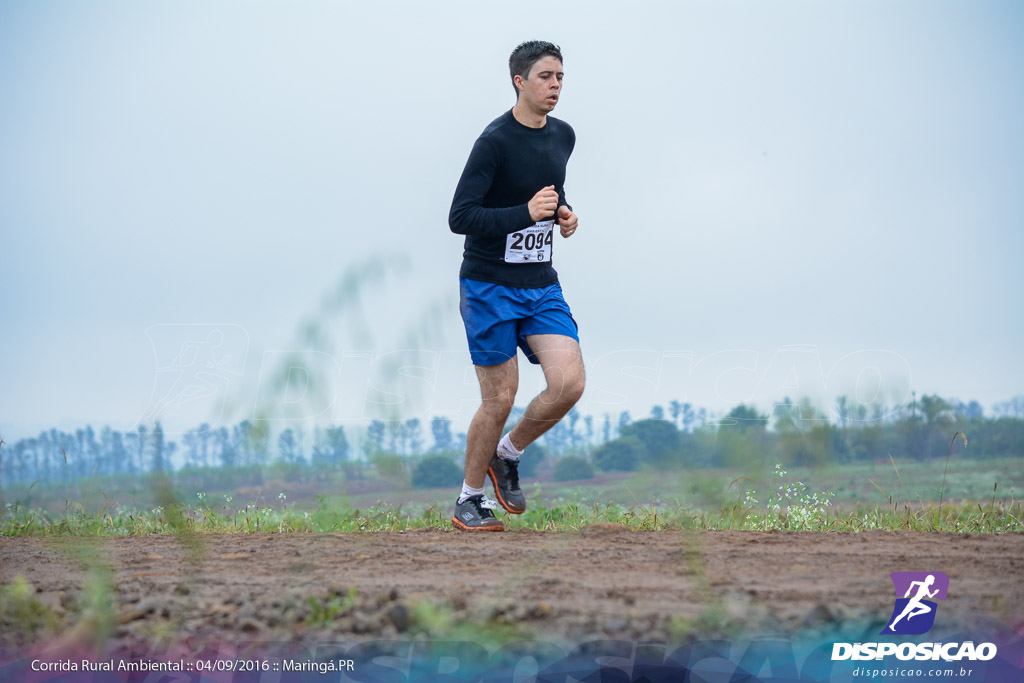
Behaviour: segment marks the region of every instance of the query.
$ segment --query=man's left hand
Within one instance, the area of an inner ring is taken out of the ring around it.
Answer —
[[[578,224],[578,217],[566,206],[562,205],[558,207],[557,216],[561,234],[563,238],[567,238],[573,235],[577,228]]]

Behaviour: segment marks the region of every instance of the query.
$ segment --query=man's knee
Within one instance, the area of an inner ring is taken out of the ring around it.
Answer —
[[[576,404],[582,395],[585,387],[585,380],[582,371],[565,374],[556,381],[549,385],[548,389],[550,393],[554,394],[554,402],[565,405],[570,407]]]
[[[580,400],[585,388],[585,379],[582,371],[572,376],[566,387],[566,400],[570,401],[574,405]]]
[[[490,415],[502,420],[507,418],[513,407],[518,388],[518,382],[513,380],[502,384],[489,384],[483,394],[481,407]]]
[[[506,420],[511,413],[514,403],[515,391],[511,390],[483,400],[480,408],[485,411],[489,416],[502,421]]]

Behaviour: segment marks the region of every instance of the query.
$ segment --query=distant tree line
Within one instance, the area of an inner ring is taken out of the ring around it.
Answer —
[[[970,448],[965,457],[1024,457],[1024,400],[1000,404],[999,417],[985,418],[977,401],[966,404],[926,395],[918,399],[915,394],[912,403],[889,410],[879,405],[868,411],[865,405],[852,405],[846,397],[840,397],[833,411],[834,420],[816,408],[807,397],[795,403],[788,397],[773,408],[771,414],[762,414],[755,408],[741,403],[716,422],[708,422],[688,432],[672,421],[658,418],[655,409],[651,418],[632,422],[620,428],[618,437],[602,444],[591,453],[594,465],[605,471],[636,469],[646,464],[658,467],[737,467],[756,462],[801,466],[887,460],[890,454],[895,458],[921,460],[946,458],[953,435],[958,431],[968,435]]]
[[[287,428],[278,435],[275,449],[267,423],[245,420],[229,429],[223,426],[214,430],[206,423],[183,434],[180,443],[166,440],[160,421],[150,429],[141,424],[136,431],[121,432],[105,426],[98,436],[91,425],[71,433],[53,429],[2,447],[0,454],[0,483],[39,481],[42,485],[83,477],[119,475],[136,475],[172,471],[173,456],[180,451],[183,469],[202,468],[235,468],[267,465],[276,460],[283,463],[337,466],[349,459],[350,449],[343,427],[316,428],[311,445],[306,445],[302,429]]]
[[[785,400],[763,415],[754,406],[739,404],[720,417],[681,401],[653,407],[648,418],[634,420],[628,411],[603,415],[599,426],[593,417],[573,410],[536,443],[530,468],[545,454],[558,458],[571,456],[604,471],[626,471],[644,467],[739,467],[756,459],[796,466],[896,458],[920,460],[945,457],[953,433],[963,431],[971,441],[967,457],[1019,457],[1024,454],[1024,395],[996,405],[988,418],[977,401],[965,403],[932,395],[914,396],[912,402],[892,408],[876,404],[869,407],[840,396],[827,416],[808,399]],[[466,434],[453,432],[451,419],[439,415],[431,419],[429,446],[420,419],[371,421],[355,449],[342,426],[316,427],[311,434],[292,426],[273,436],[267,422],[244,420],[230,429],[203,424],[181,435],[180,443],[166,440],[160,423],[124,433],[105,426],[98,435],[90,425],[71,433],[53,429],[13,443],[0,442],[0,485],[38,481],[45,484],[91,476],[132,475],[180,469],[264,467],[271,464],[332,469],[367,461],[383,469],[406,471],[431,456],[447,458],[458,466],[465,448]],[[575,459],[561,466],[565,477],[587,472]],[[508,428],[522,415],[522,408],[514,408]]]

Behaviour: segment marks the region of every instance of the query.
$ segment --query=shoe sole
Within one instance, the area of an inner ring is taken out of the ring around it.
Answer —
[[[525,508],[517,510],[510,507],[503,498],[502,496],[492,467],[488,467],[488,475],[492,482],[498,502],[507,513],[519,515],[525,513]]]
[[[471,531],[504,531],[504,526],[500,523],[496,525],[480,527],[470,527],[465,525],[453,516],[452,521],[454,526],[460,530]]]

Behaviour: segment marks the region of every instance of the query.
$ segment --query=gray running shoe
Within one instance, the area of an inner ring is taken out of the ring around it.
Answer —
[[[526,509],[526,500],[520,488],[518,470],[518,461],[502,459],[495,452],[488,470],[488,475],[494,486],[498,502],[506,511],[512,514],[522,514]]]
[[[488,500],[485,495],[470,496],[461,503],[457,502],[452,520],[454,526],[459,529],[469,531],[479,530],[488,531],[504,531],[504,524],[493,514],[497,506],[494,501]]]

